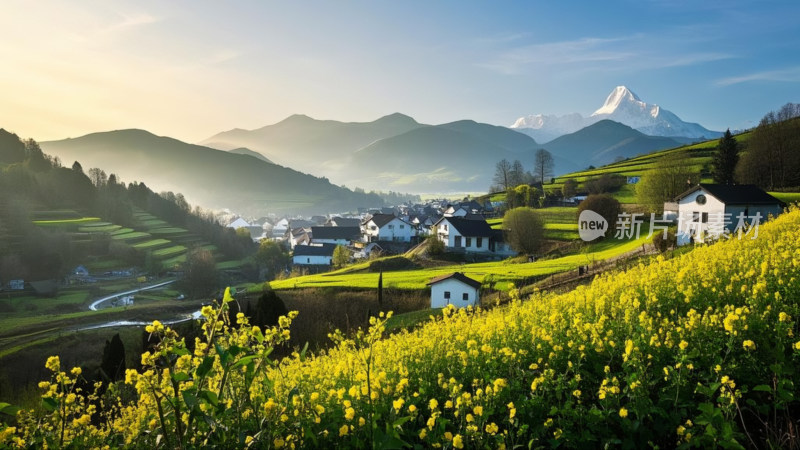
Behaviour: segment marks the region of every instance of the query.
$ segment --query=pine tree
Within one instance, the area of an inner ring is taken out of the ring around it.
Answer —
[[[713,179],[715,183],[722,184],[735,184],[734,172],[739,159],[739,144],[728,129],[719,141],[713,161]]]

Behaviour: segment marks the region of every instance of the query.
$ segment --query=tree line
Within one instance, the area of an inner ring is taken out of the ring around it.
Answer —
[[[104,170],[95,167],[85,171],[79,162],[74,162],[71,167],[64,167],[58,158],[44,154],[37,142],[32,139],[22,140],[16,135],[0,129],[0,280],[18,279],[46,279],[61,278],[72,266],[84,262],[89,255],[111,255],[136,266],[145,266],[147,256],[123,243],[112,241],[108,236],[93,235],[90,242],[77,245],[66,232],[33,226],[34,212],[38,210],[58,211],[66,209],[73,209],[89,216],[96,216],[119,225],[130,227],[134,225],[134,209],[139,208],[172,224],[186,229],[214,245],[229,258],[238,259],[256,250],[248,235],[247,240],[219,224],[211,213],[198,207],[192,208],[182,195],[170,192],[156,193],[142,183],[134,182],[126,184],[113,174],[107,175]]]
[[[517,186],[525,184],[528,185],[538,183],[542,183],[553,177],[554,161],[552,154],[544,149],[538,149],[534,155],[534,165],[530,171],[526,171],[521,161],[517,159],[510,163],[507,159],[503,159],[496,164],[490,192],[495,192],[506,191]]]

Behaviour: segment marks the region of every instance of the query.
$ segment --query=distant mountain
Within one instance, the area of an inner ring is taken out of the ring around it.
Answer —
[[[542,142],[546,142],[559,136],[572,133],[602,120],[612,120],[626,125],[648,135],[689,138],[694,139],[708,139],[720,137],[722,133],[709,130],[696,123],[685,122],[673,113],[657,105],[644,102],[634,93],[624,86],[617,86],[608,96],[604,104],[589,117],[584,117],[577,113],[564,116],[544,115],[532,115],[517,119],[511,128],[527,134]]]
[[[275,164],[260,153],[256,152],[244,147],[239,147],[241,148],[237,148],[227,151],[230,153],[245,155],[248,155],[261,160],[268,163]]]
[[[610,163],[620,157],[626,158],[667,148],[680,147],[682,143],[674,139],[666,137],[649,136],[628,126],[609,120],[602,120],[574,133],[562,136],[544,145],[546,149],[555,155],[580,164],[584,168],[589,165],[601,165]],[[570,169],[558,167],[557,163],[556,174],[564,173]]]
[[[202,145],[223,150],[245,147],[262,154],[276,163],[317,175],[329,176],[331,169],[342,168],[342,157],[377,140],[397,135],[423,126],[410,117],[399,113],[395,113],[367,123],[351,123],[328,120],[317,120],[304,115],[293,115],[278,123],[253,130],[235,129],[217,134],[201,142]]]
[[[267,212],[334,212],[378,205],[382,202],[375,196],[356,193],[332,184],[326,179],[305,174],[246,155],[237,154],[182,142],[171,138],[156,136],[144,130],[131,129],[90,134],[79,138],[40,143],[45,152],[58,157],[68,166],[77,159],[86,170],[92,167],[98,167],[126,182],[138,181],[157,191],[183,192],[189,202],[212,208],[231,208],[242,214],[259,216]]]
[[[356,185],[365,185],[371,181],[376,182],[388,189],[413,192],[448,192],[481,191],[489,187],[496,163],[504,158],[510,161],[519,159],[527,169],[532,169],[534,152],[539,146],[532,138],[504,127],[499,127],[465,120],[441,125],[420,127],[402,134],[377,141],[355,152],[350,159],[348,165],[352,171],[349,175]]]

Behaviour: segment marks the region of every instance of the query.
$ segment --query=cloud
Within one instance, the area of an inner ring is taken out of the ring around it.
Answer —
[[[162,20],[162,18],[156,17],[146,13],[137,13],[133,14],[120,14],[121,20],[99,31],[103,34],[109,34],[121,32],[142,26],[156,23]]]
[[[722,86],[728,86],[736,84],[758,81],[785,82],[800,82],[800,66],[790,67],[790,68],[768,71],[764,71],[732,77],[728,77],[716,80],[715,84]]]

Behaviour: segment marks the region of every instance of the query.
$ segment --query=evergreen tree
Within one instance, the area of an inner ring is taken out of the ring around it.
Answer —
[[[735,169],[739,159],[739,144],[728,129],[719,141],[713,161],[713,179],[715,183],[724,184],[735,184],[734,175]]]
[[[280,316],[288,315],[288,311],[283,301],[278,297],[274,291],[271,290],[261,295],[257,302],[254,316],[251,321],[253,325],[257,325],[261,327],[273,326],[278,324],[278,320]]]
[[[124,376],[126,368],[125,357],[125,350],[124,345],[118,332],[111,339],[105,343],[101,365],[101,376],[109,382],[113,382],[119,380]]]

